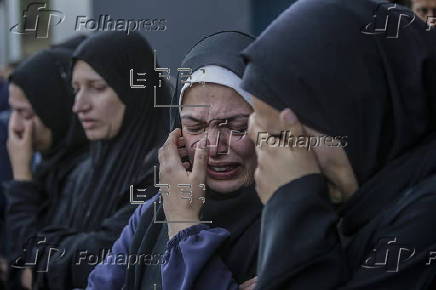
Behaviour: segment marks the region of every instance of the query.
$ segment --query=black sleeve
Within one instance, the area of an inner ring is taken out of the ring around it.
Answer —
[[[48,271],[43,274],[44,283],[48,284],[50,289],[62,289],[85,288],[87,284],[87,279],[89,274],[98,263],[103,261],[106,254],[108,254],[114,242],[118,237],[137,206],[129,204],[119,209],[114,215],[105,219],[99,228],[88,232],[75,232],[68,228],[48,229],[39,233],[39,235],[46,236],[49,244],[56,245],[55,250],[50,253],[50,247],[44,247],[44,255],[40,262],[48,264]]]
[[[392,269],[384,267],[362,267],[351,269],[337,231],[337,216],[329,201],[325,182],[321,175],[312,174],[293,181],[279,188],[267,204],[263,213],[260,252],[258,268],[258,280],[256,289],[280,289],[299,290],[314,289],[369,290],[394,289],[398,290],[423,289],[435,272],[434,266],[426,265],[429,260],[428,252],[436,246],[436,220],[433,215],[436,210],[436,199],[434,194],[428,194],[402,208],[391,222],[382,225],[376,229],[364,251],[364,255],[358,263],[364,264],[365,260],[372,255],[386,252],[386,245],[378,241],[388,237],[394,237],[403,245],[407,245],[415,251],[412,258],[394,256],[389,259],[401,260],[401,267]],[[434,257],[436,261],[436,251]]]
[[[6,195],[8,204],[6,216],[6,221],[7,235],[10,241],[9,246],[9,258],[13,260],[22,254],[22,249],[29,238],[35,234],[38,226],[38,215],[44,202],[44,195],[39,186],[35,183],[31,181],[11,181],[6,184]]]
[[[325,290],[330,289],[347,279],[346,264],[336,230],[337,217],[328,199],[327,188],[322,175],[312,174],[293,181],[278,189],[265,206],[262,216],[262,226],[258,268],[257,289],[321,289]]]

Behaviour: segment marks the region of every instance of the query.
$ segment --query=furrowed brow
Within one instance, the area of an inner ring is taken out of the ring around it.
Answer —
[[[180,119],[184,120],[188,120],[199,123],[206,123],[205,121],[197,118],[191,115],[185,115],[180,117],[182,118]]]

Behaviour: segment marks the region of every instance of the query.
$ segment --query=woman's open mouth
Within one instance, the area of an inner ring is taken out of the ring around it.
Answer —
[[[221,163],[211,164],[209,163],[207,168],[208,176],[209,177],[213,179],[221,180],[225,179],[229,179],[233,178],[238,175],[241,167],[241,163]]]

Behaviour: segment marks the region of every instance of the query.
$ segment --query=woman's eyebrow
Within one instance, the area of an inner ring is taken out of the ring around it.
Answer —
[[[226,118],[227,120],[232,121],[236,119],[243,118],[249,118],[250,114],[239,114],[237,115],[236,115]]]
[[[230,122],[232,121],[239,120],[244,118],[248,119],[250,115],[248,114],[236,114],[238,115],[234,115],[226,117],[224,116],[225,117],[215,118],[210,121],[219,120],[224,120],[222,121],[226,120]]]
[[[182,118],[180,119],[184,120],[188,120],[199,123],[206,123],[205,121],[197,118],[191,115],[185,115],[180,117]]]
[[[239,114],[235,115],[227,117],[215,118],[209,121],[210,122],[217,120],[221,120],[224,121],[226,120],[231,122],[232,121],[237,120],[242,118],[246,118],[248,119],[250,115],[248,114]],[[188,120],[199,123],[206,123],[205,121],[197,118],[191,115],[185,115],[181,116],[182,121],[183,120]]]
[[[95,78],[97,79],[89,79],[88,82],[93,85],[96,84],[106,84],[105,80],[103,79],[99,79]]]

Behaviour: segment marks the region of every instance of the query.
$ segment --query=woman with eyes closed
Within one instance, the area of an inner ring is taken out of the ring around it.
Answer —
[[[86,158],[87,146],[87,140],[84,135],[83,130],[71,110],[74,99],[70,84],[69,74],[72,51],[57,48],[43,50],[30,57],[19,65],[10,76],[9,93],[9,101],[12,111],[9,126],[8,148],[13,172],[13,180],[7,183],[7,188],[8,207],[6,219],[7,223],[7,237],[2,239],[2,243],[7,245],[8,257],[15,266],[22,267],[26,261],[16,258],[23,254],[23,246],[27,251],[29,246],[34,247],[28,241],[49,224],[62,223],[63,214],[69,199],[69,194],[74,188],[70,181],[75,179],[78,175],[77,169],[81,161]],[[31,269],[22,270],[10,268],[9,288],[21,288],[16,283],[30,288]],[[36,168],[32,170],[32,157],[34,152],[41,153],[42,161]]]
[[[255,173],[256,189],[265,207],[263,211],[257,289],[272,290],[334,289],[339,290],[379,290],[383,289],[412,290],[436,289],[434,282],[436,266],[434,255],[436,247],[436,124],[436,30],[426,31],[425,22],[415,21],[400,31],[397,39],[385,34],[367,34],[360,31],[374,21],[374,10],[379,15],[389,15],[390,19],[399,19],[404,12],[400,9],[391,10],[389,5],[380,5],[383,1],[359,0],[300,0],[282,13],[243,53],[247,61],[242,86],[253,95],[254,114],[250,117],[249,136],[255,140],[259,131],[275,135],[285,130],[297,136],[317,138],[328,136],[346,136],[346,145],[321,143],[311,151],[297,146],[278,147],[264,146],[256,148],[258,167]],[[342,202],[333,206],[334,197],[339,197]],[[269,51],[274,51],[274,57],[267,56]]]
[[[254,189],[253,176],[256,160],[254,152],[254,143],[245,136],[251,111],[250,96],[239,85],[244,67],[239,52],[253,41],[252,37],[239,32],[220,32],[204,38],[193,47],[185,57],[181,67],[190,67],[194,71],[186,84],[179,82],[172,104],[182,106],[174,108],[170,114],[173,130],[159,152],[159,175],[160,193],[138,208],[114,245],[110,256],[90,274],[88,289],[178,289],[213,289],[216,280],[225,279],[239,285],[255,277],[258,245],[261,203]],[[125,265],[115,264],[117,255],[137,257],[133,263]],[[210,262],[206,272],[202,272],[203,266]],[[148,256],[153,258],[143,259]]]
[[[153,166],[157,160],[157,150],[168,133],[167,110],[154,107],[154,94],[153,85],[158,84],[158,76],[154,69],[154,56],[151,48],[145,39],[138,34],[127,35],[121,32],[106,32],[88,37],[73,53],[72,84],[75,94],[75,101],[72,109],[81,122],[86,136],[90,141],[90,156],[79,164],[80,178],[71,181],[77,190],[70,192],[69,205],[64,211],[56,213],[62,216],[62,222],[49,224],[38,235],[46,240],[46,244],[60,251],[55,254],[45,250],[41,263],[47,263],[48,271],[35,273],[34,289],[63,289],[84,288],[90,271],[98,263],[95,258],[101,259],[107,252],[120,233],[136,206],[130,203],[130,187],[143,189],[153,185]],[[148,84],[146,88],[136,89],[130,87],[129,77],[131,68],[140,73],[146,72]],[[162,104],[169,104],[169,91],[165,84],[156,90],[156,100]],[[141,192],[142,198],[149,198],[152,194]]]

